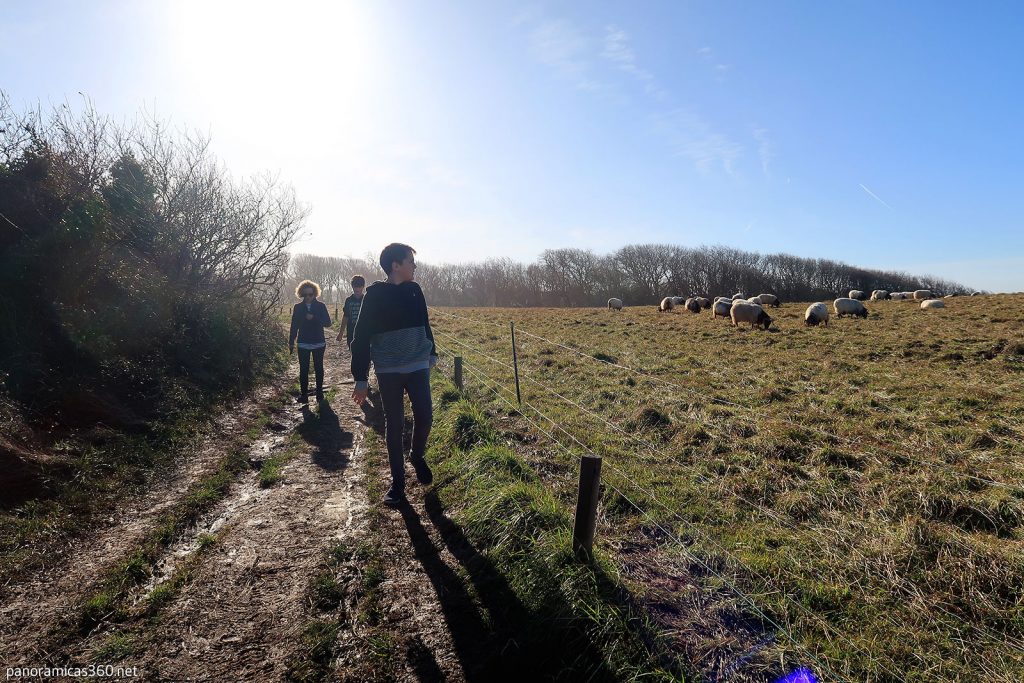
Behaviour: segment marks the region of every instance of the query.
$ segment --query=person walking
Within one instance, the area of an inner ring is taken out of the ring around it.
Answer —
[[[386,443],[392,483],[383,500],[386,505],[397,506],[406,502],[403,438],[404,428],[404,396],[408,394],[412,407],[414,422],[410,459],[420,484],[429,485],[434,477],[425,459],[426,446],[432,423],[432,402],[430,388],[430,369],[437,363],[437,352],[429,322],[427,307],[421,288],[413,281],[415,268],[415,250],[405,244],[391,243],[381,253],[379,261],[388,278],[366,288],[356,323],[351,346],[351,370],[355,383],[352,396],[357,405],[364,403],[368,393],[368,374],[371,361],[374,367],[385,418]]]
[[[352,341],[355,327],[364,294],[365,286],[365,278],[361,275],[354,275],[350,282],[353,293],[347,297],[343,304],[343,314],[338,335],[337,336],[337,341],[341,341],[343,334],[346,338],[347,347],[351,348]]]
[[[316,387],[316,398],[319,403],[324,401],[323,387],[324,375],[324,366],[323,362],[326,345],[323,329],[331,326],[332,322],[326,305],[318,300],[321,290],[318,284],[309,280],[304,280],[295,288],[296,296],[302,300],[294,306],[291,321],[289,340],[289,351],[293,354],[297,340],[300,371],[300,393],[297,400],[301,403],[308,403],[309,367],[311,356],[314,364]]]

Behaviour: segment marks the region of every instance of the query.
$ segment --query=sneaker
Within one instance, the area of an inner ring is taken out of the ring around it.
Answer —
[[[431,484],[433,480],[433,476],[432,472],[424,458],[412,458],[412,463],[416,473],[417,479],[420,484],[427,485]]]
[[[404,491],[397,490],[393,488],[390,488],[381,501],[386,505],[396,507],[407,502],[407,500]]]

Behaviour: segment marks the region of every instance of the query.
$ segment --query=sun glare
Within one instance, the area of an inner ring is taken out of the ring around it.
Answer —
[[[350,122],[358,115],[370,77],[370,25],[366,10],[355,2],[263,2],[184,2],[170,4],[168,27],[172,34],[172,58],[183,87],[218,119],[243,125],[264,121],[271,117],[297,122],[306,131],[325,131]]]

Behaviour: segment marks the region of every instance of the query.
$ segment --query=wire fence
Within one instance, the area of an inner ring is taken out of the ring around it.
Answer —
[[[846,680],[805,646],[789,621],[769,618],[759,606],[757,595],[750,587],[760,581],[763,595],[781,596],[787,606],[829,640],[841,642],[846,650],[864,656],[876,674],[890,680],[904,680],[895,661],[859,645],[854,638],[799,602],[801,598],[738,559],[733,552],[660,500],[656,492],[640,484],[620,467],[615,448],[595,447],[584,442],[559,420],[555,420],[525,397],[520,404],[502,393],[501,381],[490,376],[484,366],[490,364],[490,371],[515,372],[514,366],[485,352],[478,340],[460,334],[462,338],[434,329],[440,344],[452,355],[463,355],[462,365],[469,375],[554,443],[564,453],[571,456],[585,454],[610,455],[606,466],[613,475],[605,484],[664,534],[688,558],[718,578],[765,623],[777,629],[795,649],[808,657],[834,680]],[[641,445],[652,458],[644,465],[660,465],[679,461],[657,444],[590,409],[529,374],[519,373],[517,379],[523,379],[543,397],[573,407],[572,415],[590,419],[625,440]],[[969,631],[987,642],[1024,651],[1024,642],[1018,637],[965,620],[936,602],[922,603],[912,583],[900,580],[892,586],[905,612],[922,607],[947,618],[952,629]],[[771,509],[736,492],[729,493],[766,518],[811,540],[822,551],[826,544],[840,544],[844,552],[867,567],[871,560],[849,537],[837,534],[835,529],[825,529],[827,540],[821,539],[809,526],[795,524]],[[531,332],[519,325],[516,329],[520,336],[546,344],[692,395],[699,392],[666,379]],[[666,516],[693,538],[697,538],[736,571],[741,580],[731,582],[707,565],[718,563],[704,560],[679,535],[663,527]],[[1024,492],[1021,486],[953,469],[950,464],[927,460],[893,450],[879,449],[891,457],[938,469],[991,486]],[[780,423],[819,434],[832,443],[842,443],[853,449],[853,454],[880,462],[876,454],[863,449],[875,446],[780,416],[768,416]],[[734,408],[741,420],[750,418],[754,408],[707,393],[698,394],[702,400]],[[433,309],[437,313],[462,321],[507,331],[506,326]],[[904,632],[909,625],[882,611],[881,620],[897,632]],[[715,480],[705,476],[695,478],[712,495]],[[782,571],[779,576],[793,584],[799,577]],[[873,598],[863,591],[857,597],[866,601]],[[584,389],[573,386],[573,395],[580,395]],[[767,417],[757,412],[753,417],[762,422]],[[658,507],[664,515],[654,515],[651,507]],[[537,420],[547,422],[551,428],[543,429]],[[973,642],[959,634],[965,645]],[[535,421],[522,409],[537,416]]]

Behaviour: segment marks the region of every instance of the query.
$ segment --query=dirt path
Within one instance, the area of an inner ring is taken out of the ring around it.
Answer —
[[[219,418],[213,431],[216,436],[205,439],[199,447],[181,456],[176,464],[154,478],[154,486],[143,496],[123,500],[121,507],[111,513],[106,523],[53,555],[48,566],[21,581],[4,586],[0,593],[0,665],[7,666],[19,661],[39,661],[48,654],[42,648],[46,635],[55,628],[63,615],[76,608],[86,589],[94,586],[100,573],[120,560],[152,529],[160,515],[171,507],[192,484],[216,469],[224,454],[224,444],[229,436],[242,434],[260,410],[280,389],[276,382],[261,389]]]
[[[389,479],[382,439],[366,448],[367,423],[380,426],[379,411],[371,404],[361,409],[350,403],[349,355],[334,347],[327,352],[328,402],[319,406],[274,402],[273,395],[292,382],[296,368],[219,420],[217,431],[172,475],[167,476],[146,495],[126,503],[104,527],[83,538],[44,571],[6,589],[0,615],[0,662],[3,666],[86,665],[90,663],[137,668],[137,680],[398,680],[443,681],[481,680],[499,650],[514,654],[514,645],[482,634],[495,631],[481,616],[480,601],[496,594],[473,580],[474,551],[452,528],[429,488],[418,486],[409,467],[411,505],[395,511],[377,502]],[[119,564],[186,494],[190,484],[214,471],[224,455],[226,437],[251,432],[256,424],[263,430],[248,449],[250,468],[238,474],[222,496],[197,521],[165,547],[150,576],[125,595],[120,613],[103,619],[86,634],[76,633],[64,617],[96,592],[102,577]],[[336,598],[323,607],[325,575]],[[269,421],[258,417],[271,404]],[[325,625],[321,640],[310,640]],[[268,475],[270,460],[280,465]]]

